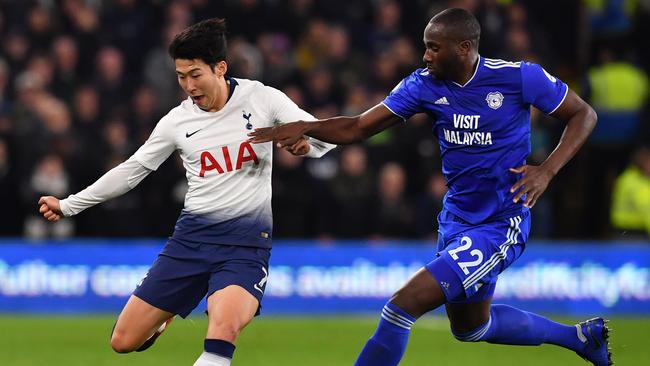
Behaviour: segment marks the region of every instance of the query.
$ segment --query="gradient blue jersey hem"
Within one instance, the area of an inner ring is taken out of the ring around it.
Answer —
[[[184,210],[179,217],[176,223],[172,239],[184,243],[199,244],[228,245],[267,248],[271,248],[272,244],[272,219],[254,214],[248,215],[243,215],[235,218],[224,220],[219,220],[204,216],[192,214]]]

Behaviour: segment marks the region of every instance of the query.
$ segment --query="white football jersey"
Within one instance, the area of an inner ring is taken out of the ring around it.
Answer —
[[[302,110],[281,91],[252,80],[229,78],[231,95],[224,107],[216,112],[208,112],[200,109],[188,98],[162,118],[148,139],[133,156],[137,161],[148,169],[155,170],[177,149],[180,153],[186,173],[189,188],[185,198],[184,208],[177,222],[173,236],[175,240],[205,243],[270,247],[272,234],[271,185],[273,143],[251,144],[247,134],[256,128],[271,127],[276,123],[315,119],[310,114]],[[321,150],[321,155],[335,146],[311,139],[312,150]]]

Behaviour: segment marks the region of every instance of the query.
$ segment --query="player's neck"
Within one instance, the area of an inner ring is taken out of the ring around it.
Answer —
[[[223,82],[216,83],[218,90],[216,96],[215,101],[208,111],[211,112],[215,112],[219,111],[224,107],[228,100],[229,94],[229,82],[224,77]]]
[[[475,73],[476,69],[478,66],[479,59],[478,54],[473,54],[473,61],[464,63],[462,68],[460,69],[458,75],[452,80],[460,85],[464,85],[472,78]]]

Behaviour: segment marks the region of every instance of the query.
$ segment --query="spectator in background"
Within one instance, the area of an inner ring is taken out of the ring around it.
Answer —
[[[593,144],[608,146],[626,146],[637,137],[640,113],[647,101],[648,93],[648,78],[646,72],[621,57],[621,52],[606,48],[602,48],[599,54],[599,65],[594,66],[589,70],[588,77],[589,95],[591,102],[599,116],[599,123],[589,141]]]
[[[150,87],[146,85],[141,85],[134,93],[131,106],[131,113],[129,113],[128,124],[135,144],[140,144],[144,143],[162,115],[159,111],[158,101],[157,101],[154,90]]]
[[[295,50],[295,57],[298,69],[303,73],[309,72],[312,68],[316,66],[319,60],[326,58],[329,46],[329,27],[323,20],[315,18],[309,21]]]
[[[366,151],[361,145],[352,145],[344,148],[341,152],[340,167],[335,177],[330,181],[329,186],[332,197],[332,204],[329,211],[336,214],[327,215],[330,220],[334,220],[332,231],[337,237],[349,239],[366,237],[373,227],[373,200],[375,189],[375,174],[368,168]]]
[[[29,58],[27,63],[26,70],[38,78],[41,88],[49,93],[51,92],[53,79],[54,79],[54,67],[52,60],[48,54],[43,53],[39,53],[34,55]]]
[[[411,203],[405,193],[406,187],[406,173],[402,167],[397,163],[393,162],[389,162],[382,167],[379,174],[378,187],[378,194],[376,206],[373,211],[375,216],[374,222],[375,226],[374,233],[381,238],[412,238],[414,229],[414,214]]]
[[[271,85],[284,85],[289,80],[293,78],[295,71],[295,66],[294,61],[291,56],[292,47],[290,38],[286,35],[281,33],[263,33],[258,38],[257,43],[257,47],[260,51],[263,58],[262,68],[264,68],[263,75],[263,81]]]
[[[280,238],[302,238],[313,236],[313,223],[312,216],[305,213],[314,212],[311,182],[311,178],[303,163],[303,159],[293,155],[284,149],[275,149],[274,156],[274,165],[276,169],[272,178],[273,195],[272,200],[274,227],[274,236]]]
[[[116,116],[107,122],[104,128],[104,141],[108,149],[107,155],[112,157],[117,160],[121,159],[125,160],[135,151],[135,147],[130,140],[127,124],[124,120]],[[111,169],[114,166],[110,166]],[[106,172],[108,169],[104,169]]]
[[[158,14],[155,7],[148,1],[124,0],[115,0],[108,2],[104,2],[101,17],[101,38],[103,43],[110,44],[119,49],[124,61],[130,68],[138,70],[141,69],[147,51],[156,38],[155,35],[159,34],[158,22],[154,21]]]
[[[76,173],[77,183],[84,186],[76,185],[74,190],[77,191],[85,187],[85,184],[98,178],[103,171],[103,160],[106,154],[106,150],[103,146],[96,143],[100,139],[103,120],[100,113],[99,98],[98,94],[95,88],[89,85],[83,85],[76,89],[72,105],[73,125],[78,138],[79,150],[84,152],[79,157],[79,164]]]
[[[127,77],[125,73],[123,54],[117,48],[109,46],[104,46],[98,52],[96,60],[96,71],[95,86],[99,93],[102,104],[102,108],[106,111],[110,111],[117,113],[125,114],[127,102],[131,95],[131,91],[127,82]]]
[[[364,68],[364,61],[355,50],[350,48],[350,36],[345,28],[339,25],[336,25],[330,28],[330,43],[327,52],[327,58],[322,62],[326,64],[326,69],[331,71],[334,80],[334,84],[348,89],[353,88],[361,83],[365,79],[366,75]]]
[[[31,175],[28,188],[25,192],[28,201],[32,201],[37,200],[40,195],[53,195],[64,196],[70,193],[69,180],[69,176],[66,170],[61,157],[53,154],[48,154],[43,157],[35,167]],[[52,224],[40,218],[39,215],[30,212],[25,222],[24,231],[25,237],[32,239],[43,239],[50,238],[63,239],[72,236],[74,229],[74,220],[68,220],[62,221]]]
[[[392,43],[391,47],[391,51],[398,64],[397,67],[397,73],[399,76],[407,74],[411,70],[419,66],[420,59],[413,44],[409,38],[405,36],[401,36]]]
[[[40,52],[46,52],[49,50],[53,35],[55,34],[55,31],[50,14],[46,9],[40,6],[34,6],[29,12],[27,16],[27,35],[31,41],[33,51]]]
[[[508,28],[505,38],[505,49],[504,59],[510,59],[523,60],[531,62],[543,62],[548,68],[552,66],[555,59],[553,52],[549,52],[548,47],[547,33],[540,29],[536,22],[528,16],[528,12],[524,6],[520,3],[513,3],[508,6],[506,10]],[[539,59],[538,55],[544,55],[543,60]]]
[[[435,172],[430,177],[422,193],[418,198],[416,202],[415,224],[416,236],[421,239],[425,239],[432,242],[436,242],[438,235],[438,223],[436,218],[438,214],[442,209],[443,200],[447,190],[446,180],[440,172]]]
[[[68,104],[72,103],[75,88],[80,79],[77,72],[79,57],[77,44],[74,38],[67,36],[61,36],[56,38],[52,46],[51,52],[54,65],[54,77],[52,85],[52,89],[53,93],[61,98]]]
[[[100,25],[99,16],[96,9],[92,7],[93,3],[96,7],[98,3],[86,2],[82,0],[63,0],[60,10],[61,11],[59,19],[65,32],[70,34],[77,42],[79,53],[78,72],[83,77],[90,77],[94,72],[95,56],[98,46]]]
[[[167,55],[167,47],[171,42],[175,34],[179,33],[185,26],[182,22],[174,22],[166,26],[163,32],[163,36],[158,45],[150,50],[146,57],[144,64],[144,75],[145,83],[152,88],[158,101],[158,112],[164,113],[177,104],[182,98],[176,80],[169,77],[160,77],[163,75],[173,75],[175,70],[173,62]],[[174,8],[177,2],[173,2],[170,8]]]
[[[338,110],[336,104],[340,103],[340,93],[337,92],[337,85],[335,85],[335,78],[331,71],[325,67],[319,66],[306,73],[305,94],[305,100],[309,109],[327,108],[332,109],[335,114]]]
[[[242,78],[248,79],[263,80],[263,76],[264,68],[262,55],[258,48],[248,42],[242,37],[234,37],[229,43],[229,51],[230,71],[233,75],[237,75]]]
[[[486,50],[493,54],[502,54],[505,45],[504,36],[508,27],[506,9],[500,4],[498,0],[485,0],[480,2],[480,6],[476,10],[476,16],[480,23],[482,28],[480,52],[484,54]]]
[[[370,51],[374,53],[379,53],[390,48],[391,44],[399,38],[401,34],[400,31],[402,12],[401,8],[398,3],[392,0],[381,0],[376,2],[374,12],[374,27],[369,29],[368,42],[370,46]]]
[[[25,35],[19,32],[12,32],[7,35],[3,35],[2,43],[2,52],[5,56],[11,70],[13,70],[17,72],[23,69],[29,56],[29,50],[31,46],[29,40],[25,36]]]
[[[612,198],[611,221],[614,228],[618,230],[622,230],[624,235],[628,237],[650,239],[650,146],[644,146],[635,151],[632,158],[632,163],[615,181]]]

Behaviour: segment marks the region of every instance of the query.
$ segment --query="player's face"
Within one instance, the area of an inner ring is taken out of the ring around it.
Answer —
[[[438,79],[450,79],[454,77],[460,63],[457,53],[457,43],[450,39],[445,34],[443,26],[433,23],[429,23],[425,29],[424,34],[424,39],[425,51],[423,59],[430,74],[434,75]]]
[[[211,111],[215,111],[216,103],[220,92],[219,83],[224,81],[225,67],[225,62],[221,61],[213,68],[200,59],[176,59],[175,64],[178,81],[183,90],[189,95],[197,106],[204,110]]]

